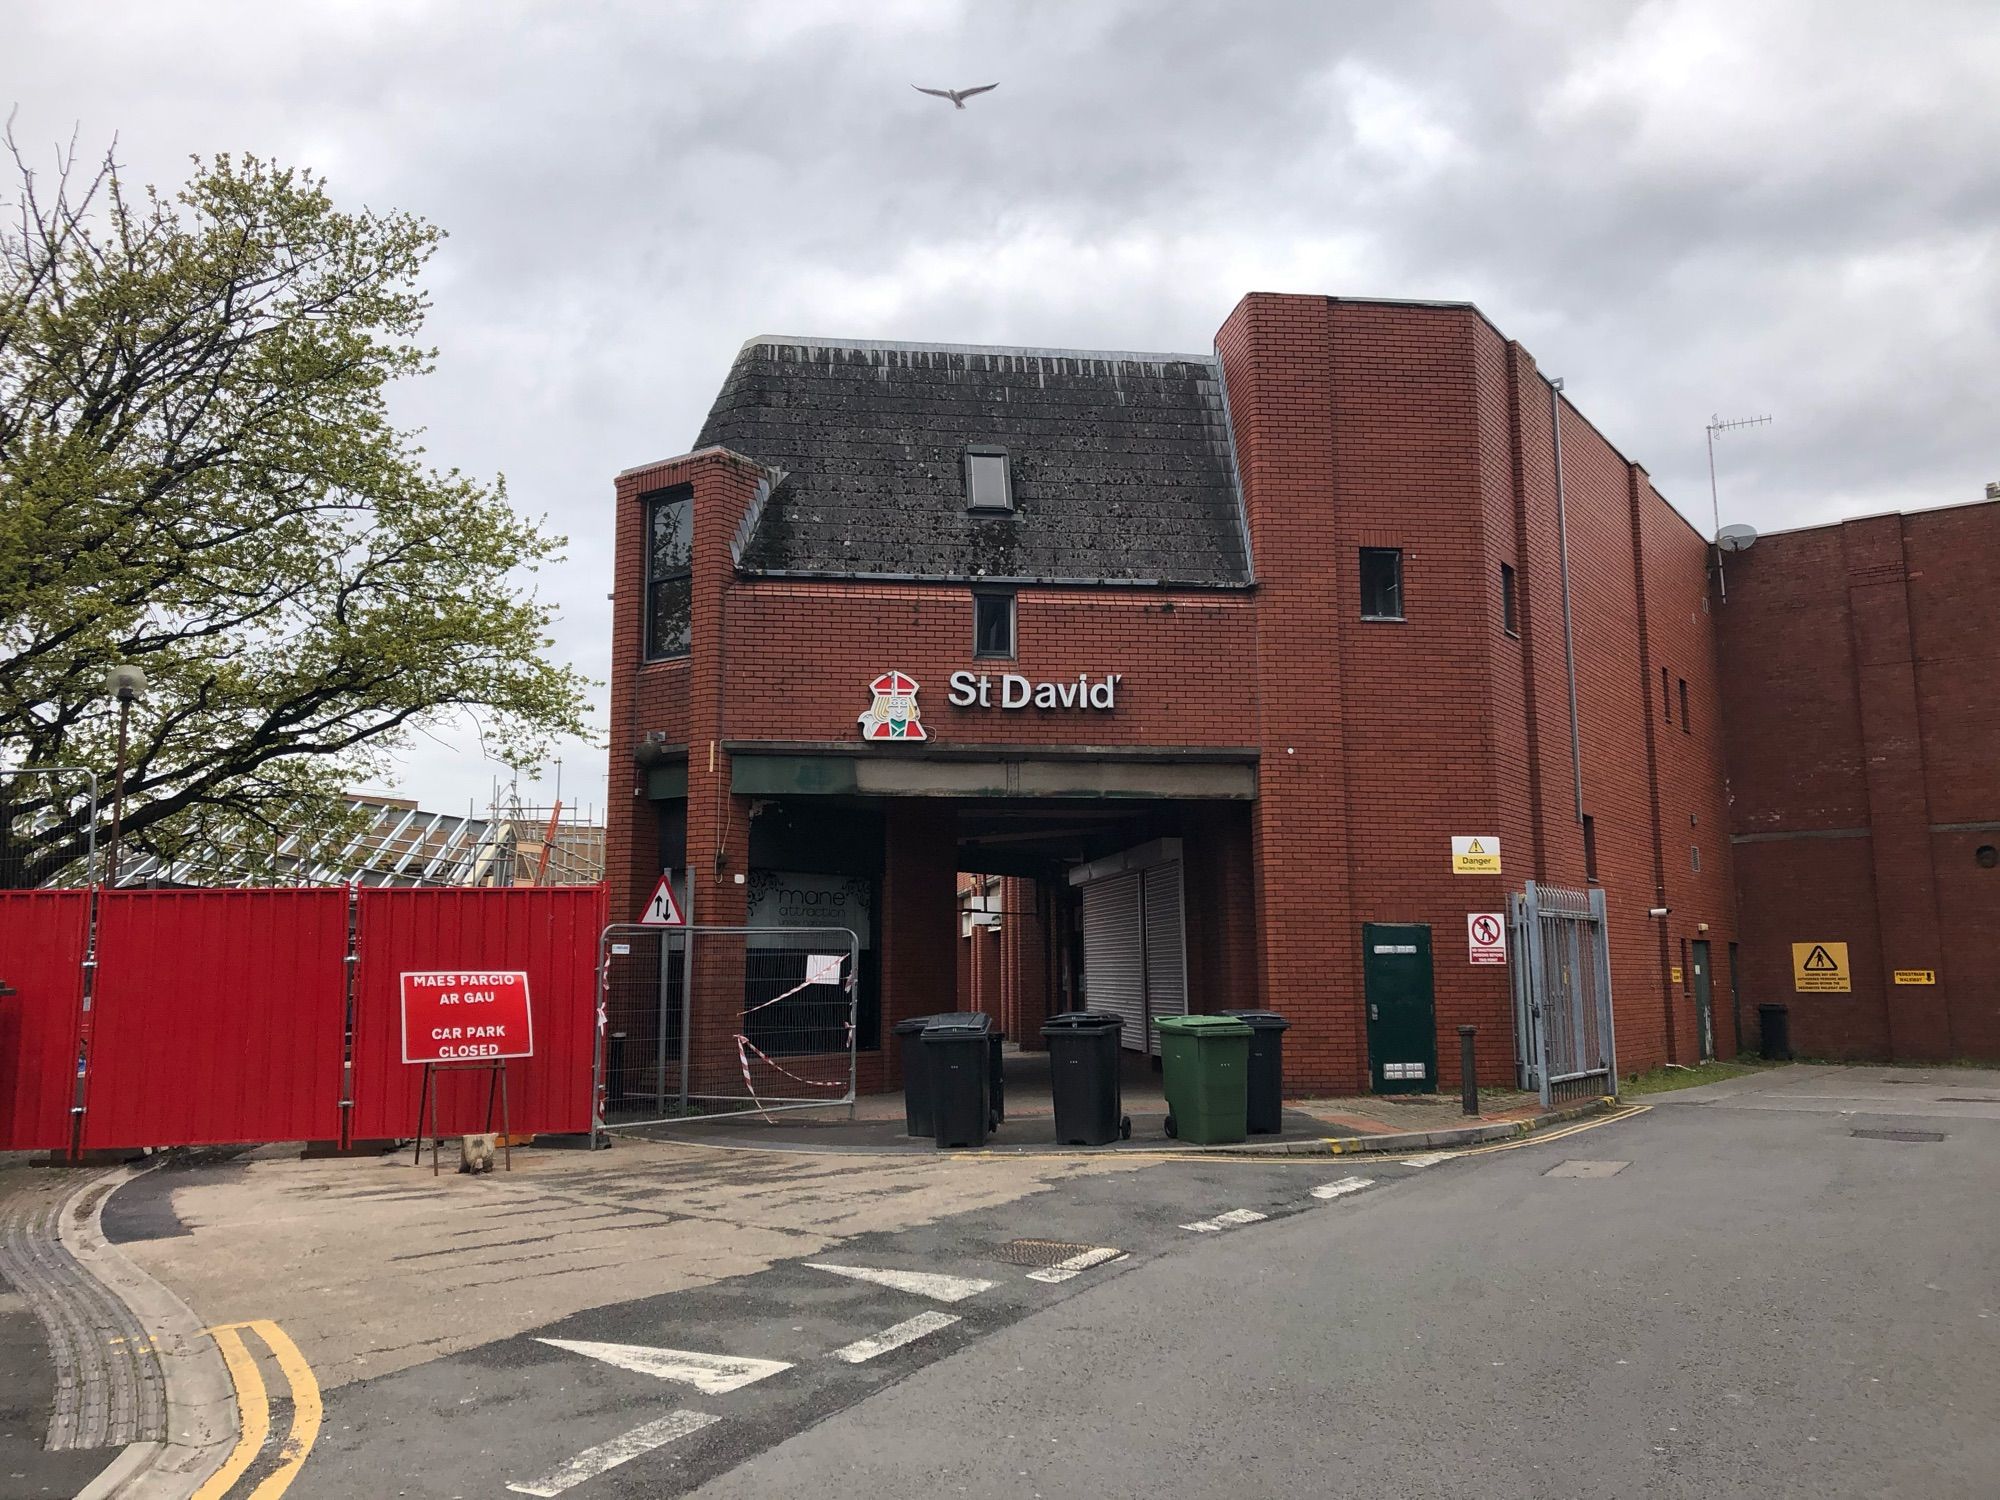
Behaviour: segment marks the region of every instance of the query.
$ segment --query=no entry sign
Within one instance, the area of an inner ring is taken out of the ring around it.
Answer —
[[[413,1064],[495,1060],[533,1055],[528,975],[522,971],[406,971],[401,974],[403,1061]]]
[[[1505,918],[1501,913],[1468,913],[1468,939],[1469,961],[1475,965],[1503,965],[1507,962]]]

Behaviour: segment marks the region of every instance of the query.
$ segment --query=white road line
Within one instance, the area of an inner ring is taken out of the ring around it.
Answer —
[[[1091,1267],[1111,1261],[1125,1258],[1126,1253],[1112,1247],[1096,1247],[1065,1259],[1051,1266],[1026,1273],[1029,1279],[1052,1284],[1057,1284],[1071,1279]]]
[[[744,1358],[645,1346],[544,1338],[538,1342],[657,1378],[685,1383],[708,1395],[725,1394],[791,1368],[789,1362]]]
[[[1217,1232],[1228,1228],[1264,1220],[1268,1216],[1256,1211],[1240,1208],[1227,1211],[1210,1219],[1181,1225],[1184,1230],[1200,1233]]]
[[[1310,1193],[1315,1199],[1330,1200],[1364,1190],[1372,1185],[1373,1179],[1356,1176],[1350,1176],[1338,1181],[1314,1187]]]
[[[1439,1151],[1401,1159],[1403,1165],[1420,1168],[1434,1165],[1454,1159],[1462,1153],[1450,1151]]]
[[[993,1281],[948,1276],[940,1274],[880,1269],[828,1263],[805,1263],[808,1267],[897,1290],[905,1291],[949,1303],[957,1303],[995,1286]]]
[[[668,1443],[687,1436],[720,1420],[717,1416],[682,1409],[671,1413],[579,1454],[546,1476],[528,1483],[507,1483],[507,1491],[537,1497],[554,1497],[583,1482]]]
[[[852,1364],[859,1364],[962,1321],[958,1316],[935,1311],[927,1311],[894,1325],[878,1334],[859,1340],[833,1352],[833,1357]]]

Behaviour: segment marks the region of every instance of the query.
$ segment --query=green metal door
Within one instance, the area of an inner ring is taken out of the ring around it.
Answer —
[[[1371,1082],[1375,1092],[1387,1094],[1435,1092],[1437,1068],[1431,930],[1427,924],[1369,924],[1363,926],[1364,962],[1364,996],[1367,1007]]]
[[[1705,940],[1697,940],[1692,943],[1692,976],[1698,1020],[1700,1055],[1702,1059],[1712,1059],[1715,1055],[1712,1000],[1711,945]]]

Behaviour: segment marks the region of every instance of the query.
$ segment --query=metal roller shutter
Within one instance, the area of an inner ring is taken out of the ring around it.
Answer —
[[[1123,1018],[1122,1046],[1137,1051],[1145,1046],[1145,969],[1143,953],[1141,872],[1126,872],[1081,886],[1084,944],[1084,999],[1089,1009],[1114,1013]]]
[[[1160,1035],[1150,1024],[1151,1019],[1165,1015],[1184,1014],[1188,1011],[1182,891],[1182,866],[1176,861],[1143,869],[1143,916],[1148,1048],[1156,1055],[1160,1049]]]

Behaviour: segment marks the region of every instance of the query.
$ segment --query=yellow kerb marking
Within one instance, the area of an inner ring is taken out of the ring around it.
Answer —
[[[211,1327],[237,1391],[241,1424],[240,1436],[227,1461],[196,1493],[192,1500],[222,1500],[255,1460],[270,1435],[269,1401],[262,1375],[242,1339],[241,1330],[255,1330],[287,1378],[292,1398],[292,1422],[276,1468],[251,1491],[248,1500],[276,1500],[287,1492],[313,1446],[323,1419],[323,1403],[316,1379],[297,1346],[276,1323],[267,1319]]]
[[[247,1469],[261,1449],[269,1431],[269,1410],[264,1381],[237,1330],[238,1324],[211,1329],[236,1389],[240,1416],[239,1439],[224,1465],[197,1490],[192,1500],[220,1500]]]

